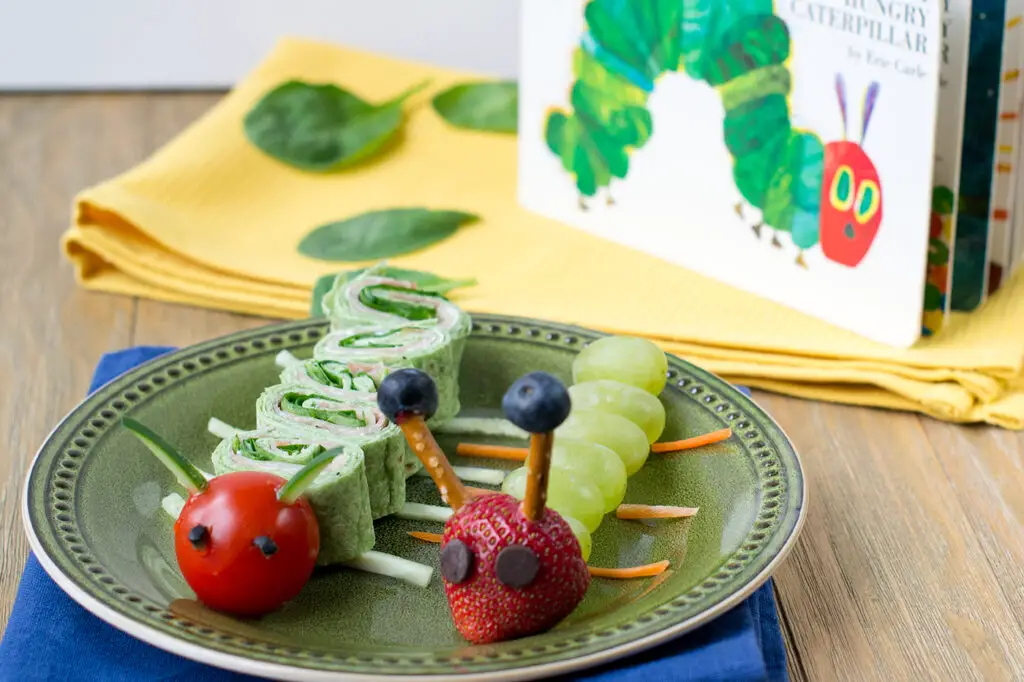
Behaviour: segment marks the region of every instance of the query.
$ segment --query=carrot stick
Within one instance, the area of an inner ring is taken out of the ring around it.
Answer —
[[[529,452],[528,448],[513,447],[470,443],[461,443],[457,445],[456,454],[464,456],[482,457],[518,461],[525,461]],[[667,453],[687,450],[724,441],[731,437],[732,429],[727,428],[686,439],[674,441],[658,442],[651,445],[651,453]]]
[[[529,452],[527,448],[512,447],[469,443],[458,443],[456,450],[456,455],[483,457],[498,459],[503,459],[517,461],[525,461]]]
[[[656,576],[662,573],[669,567],[670,563],[667,559],[656,563],[626,568],[601,568],[590,566],[589,569],[591,576],[596,577],[619,579],[625,579]]]
[[[730,438],[732,434],[732,430],[728,428],[682,440],[666,442],[659,442],[652,444],[651,449],[652,453],[664,453],[682,451],[720,442]]]
[[[603,568],[588,566],[588,570],[592,576],[614,579],[625,579],[656,576],[666,571],[670,564],[667,559],[656,563],[626,568]],[[439,544],[442,540],[442,535],[434,533],[415,531],[408,531],[409,535],[417,539],[427,542]]]
[[[630,504],[620,504],[615,511],[618,519],[650,519],[683,518],[692,517],[698,512],[698,508],[694,508],[675,506],[665,506]]]

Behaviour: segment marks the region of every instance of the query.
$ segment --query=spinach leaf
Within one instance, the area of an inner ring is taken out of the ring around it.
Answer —
[[[478,220],[478,216],[458,211],[434,210],[423,208],[403,208],[372,211],[344,220],[325,224],[316,228],[304,237],[298,247],[299,253],[312,258],[329,261],[361,261],[386,258],[419,250],[451,236],[460,226]]]
[[[423,82],[384,104],[372,104],[332,84],[314,84],[292,79],[278,86],[264,95],[244,117],[244,131],[250,142],[269,156],[293,167],[312,172],[327,172],[351,166],[379,152],[403,125],[402,102],[428,84]]]
[[[433,306],[420,304],[387,297],[387,292],[407,292],[407,288],[383,284],[361,288],[358,297],[360,302],[368,308],[398,316],[410,321],[419,321],[437,319],[437,310]],[[442,295],[434,292],[422,291],[422,296],[444,299]]]
[[[432,103],[436,112],[452,125],[461,128],[493,132],[516,133],[518,118],[518,87],[516,81],[502,81],[498,82],[477,82],[461,84],[448,89],[434,97]]]
[[[337,277],[337,273],[325,275],[319,278],[315,283],[313,287],[309,313],[311,317],[324,317],[325,313],[322,309],[322,299],[332,288]]]
[[[477,285],[477,279],[450,279],[427,272],[385,265],[379,267],[377,271],[381,276],[411,282],[417,285],[418,289],[425,292],[444,295],[456,289]],[[361,268],[353,270],[325,275],[318,279],[313,288],[310,306],[310,317],[324,317],[321,302],[323,297],[333,286],[339,274],[345,275],[346,281],[364,273],[369,268]]]
[[[295,392],[288,392],[281,398],[281,409],[297,416],[309,417],[334,424],[358,428],[366,425],[365,419],[358,414],[355,409],[306,407],[305,402],[313,400],[331,400],[315,394],[303,394]]]
[[[377,271],[381,276],[412,283],[417,285],[417,289],[424,292],[434,293],[443,295],[454,289],[477,285],[477,279],[466,279],[456,280],[446,278],[427,272],[391,266],[381,266]],[[350,279],[365,272],[368,268],[361,268],[352,272],[346,276]]]

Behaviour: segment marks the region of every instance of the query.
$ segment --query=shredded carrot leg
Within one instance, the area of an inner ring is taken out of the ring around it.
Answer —
[[[720,442],[726,440],[732,436],[732,429],[724,429],[682,440],[666,442],[659,442],[652,444],[651,449],[652,453],[664,453],[682,451]]]
[[[467,486],[466,489],[468,492],[475,496],[480,496],[492,494],[496,494],[501,491],[498,491],[475,487],[471,487]]]
[[[482,457],[520,461],[525,461],[528,454],[528,448],[522,448],[480,444],[464,443],[458,443],[456,450],[456,455]]]
[[[621,504],[616,509],[616,516],[620,519],[648,519],[671,518],[683,518],[692,517],[698,512],[698,508],[674,506],[666,506],[631,504]]]
[[[615,579],[624,579],[656,576],[663,573],[671,564],[667,559],[656,563],[626,568],[602,568],[587,566],[591,576]],[[408,531],[409,535],[417,539],[431,543],[440,544],[442,540],[442,534],[417,531]]]
[[[656,576],[663,573],[669,567],[670,563],[667,559],[656,563],[626,568],[601,568],[590,566],[589,569],[591,576],[596,577],[619,579],[626,579]]]

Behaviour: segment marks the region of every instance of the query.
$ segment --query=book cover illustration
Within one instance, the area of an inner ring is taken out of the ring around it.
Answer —
[[[942,20],[943,41],[941,54],[939,116],[937,129],[932,201],[929,235],[928,262],[923,303],[922,336],[931,336],[940,330],[950,307],[949,291],[952,285],[952,262],[957,220],[957,193],[961,169],[971,11],[971,0],[944,0],[944,14]]]
[[[529,209],[719,279],[885,343],[910,346],[920,335],[931,211],[941,44],[941,2],[881,3],[862,0],[592,0],[584,4],[524,0],[520,89],[520,201]]]
[[[955,195],[949,186],[939,184],[933,189],[931,212],[929,224],[929,239],[928,262],[922,318],[922,336],[931,336],[940,331],[948,311],[948,293],[951,282],[951,269],[952,251],[951,246],[954,242],[956,215],[954,207]]]

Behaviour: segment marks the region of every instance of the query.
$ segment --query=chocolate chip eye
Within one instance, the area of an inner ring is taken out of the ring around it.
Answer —
[[[252,543],[258,547],[265,557],[270,557],[278,551],[278,547],[274,541],[267,536],[257,536]]]
[[[188,539],[194,549],[202,549],[205,545],[209,538],[209,530],[205,525],[198,524],[191,528],[188,534]]]
[[[498,555],[495,562],[495,570],[498,580],[508,586],[518,588],[526,587],[534,581],[539,569],[539,562],[537,556],[529,547],[522,545],[510,545],[502,550]]]
[[[456,539],[448,543],[442,548],[440,556],[441,564],[441,572],[444,579],[450,583],[457,584],[464,582],[472,572],[475,560],[471,549],[461,541]]]

